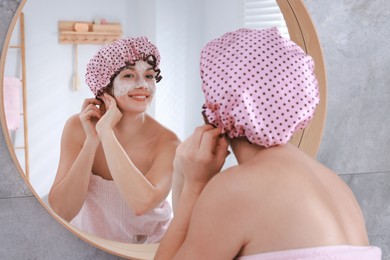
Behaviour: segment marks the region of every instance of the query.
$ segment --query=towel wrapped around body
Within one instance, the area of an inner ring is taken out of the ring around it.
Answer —
[[[236,258],[236,260],[299,260],[344,260],[381,260],[381,249],[377,247],[371,246],[360,246],[340,245],[338,246],[328,246],[308,248],[287,250],[283,251],[271,252],[257,254],[244,256]]]
[[[158,243],[163,236],[170,222],[172,210],[170,205],[166,200],[162,202],[160,206],[141,216],[136,216],[130,208],[126,204],[115,184],[113,180],[106,180],[99,176],[92,174],[89,185],[87,197],[81,209],[78,214],[70,223],[80,229],[88,233],[107,239],[120,242],[137,244]]]

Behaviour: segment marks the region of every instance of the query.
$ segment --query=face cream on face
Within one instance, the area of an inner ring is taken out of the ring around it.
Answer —
[[[126,68],[119,73],[114,80],[113,85],[114,92],[114,96],[117,97],[124,96],[136,89],[140,88],[144,88],[149,92],[150,96],[153,96],[156,88],[155,83],[155,77],[154,79],[155,72],[149,64],[144,61],[137,61],[134,66]]]

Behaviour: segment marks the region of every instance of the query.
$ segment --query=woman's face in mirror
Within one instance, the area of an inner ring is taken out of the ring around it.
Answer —
[[[134,66],[128,66],[119,73],[115,78],[113,82],[114,97],[128,96],[139,102],[143,102],[147,100],[152,98],[155,92],[156,88],[155,76],[155,72],[151,66],[144,61],[137,61]],[[134,95],[133,92],[137,89],[144,89],[144,95]]]
[[[59,1],[36,0],[27,2],[23,11],[25,15],[27,104],[28,113],[29,179],[39,196],[46,199],[56,174],[60,156],[60,142],[64,125],[69,117],[80,112],[84,98],[94,98],[84,79],[86,65],[93,55],[103,45],[78,44],[77,57],[73,44],[58,44],[58,21],[95,21],[103,18],[108,21],[121,23],[123,28],[123,36],[146,36],[157,45],[161,54],[161,70],[164,77],[160,84],[155,84],[155,72],[146,64],[141,62],[122,71],[114,80],[114,94],[119,105],[127,99],[147,104],[149,114],[176,134],[182,140],[192,132],[195,126],[202,124],[203,120],[200,112],[203,102],[203,95],[200,89],[199,66],[199,58],[200,50],[206,42],[226,32],[246,26],[241,18],[234,19],[246,7],[242,6],[242,10],[236,9],[241,0],[228,5],[221,0],[208,1],[206,11],[201,2],[172,0],[168,1],[153,1],[157,8],[152,12],[154,18],[145,20],[142,16],[144,10],[150,10],[151,3],[142,1],[117,0],[115,6],[109,1]],[[19,67],[20,53],[9,50],[6,63],[5,76],[20,77],[21,73]],[[23,124],[15,134],[15,146],[23,145]],[[81,82],[80,89],[73,89],[71,78],[76,70]],[[17,24],[11,43],[18,43],[20,30]],[[23,167],[26,159],[21,151],[16,152]],[[142,91],[136,89],[144,84]],[[225,21],[225,16],[234,17]],[[131,8],[133,16],[128,15]],[[42,14],[42,10],[51,10]],[[41,134],[44,128],[45,134]]]

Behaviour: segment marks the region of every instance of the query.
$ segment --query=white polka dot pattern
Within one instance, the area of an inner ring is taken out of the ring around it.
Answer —
[[[147,37],[130,37],[128,38],[122,39],[115,41],[115,42],[104,47],[97,52],[87,65],[86,76],[86,82],[93,93],[97,96],[101,94],[106,86],[110,83],[111,76],[118,72],[122,68],[126,65],[127,61],[132,64],[139,60],[143,60],[152,54],[156,59],[157,63],[155,69],[158,69],[160,61],[160,55],[157,47],[150,42]]]
[[[224,34],[223,36],[210,42],[202,49],[200,65],[201,69],[202,87],[206,101],[203,107],[203,114],[207,122],[220,128],[231,138],[245,136],[249,142],[263,146],[268,147],[287,143],[295,132],[306,127],[313,116],[319,101],[319,95],[318,84],[314,74],[314,61],[299,46],[290,40],[282,37],[276,27],[268,29],[242,29]]]

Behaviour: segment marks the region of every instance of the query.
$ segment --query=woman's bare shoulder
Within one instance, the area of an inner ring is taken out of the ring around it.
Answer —
[[[180,142],[180,140],[174,132],[163,126],[162,126],[160,134],[160,140],[168,142],[171,142],[179,144]]]
[[[232,199],[237,199],[249,201],[254,201],[258,204],[267,203],[267,201],[262,201],[262,198],[275,196],[274,195],[273,189],[268,188],[275,185],[275,180],[267,170],[260,167],[260,168],[238,165],[229,168],[216,175],[206,186],[208,189],[216,191],[216,194],[220,193],[227,198]]]
[[[85,133],[82,126],[79,116],[79,114],[74,114],[68,118],[65,124],[63,132],[63,136],[71,137],[73,139],[78,141],[79,142],[83,142],[83,139],[85,139]]]
[[[66,127],[71,127],[69,128],[78,127],[76,128],[82,127],[81,122],[79,116],[79,114],[75,114],[71,116],[67,119],[65,126]]]
[[[181,141],[173,131],[169,129],[153,118],[149,116],[149,117],[151,124],[150,124],[153,129],[153,134],[158,136],[157,146],[158,145],[174,145],[175,147],[179,145]]]
[[[165,128],[163,129],[162,129],[159,135],[158,139],[156,143],[156,151],[161,150],[165,151],[170,150],[172,153],[173,155],[176,151],[176,148],[179,146],[180,142],[179,138],[176,135],[176,134],[169,130]]]
[[[221,192],[225,192],[229,191],[230,193],[234,193],[233,197],[237,194],[242,194],[243,191],[248,191],[248,183],[251,183],[253,180],[242,166],[237,165],[224,170],[213,177],[211,181],[207,185],[208,189],[216,190],[220,190]]]

